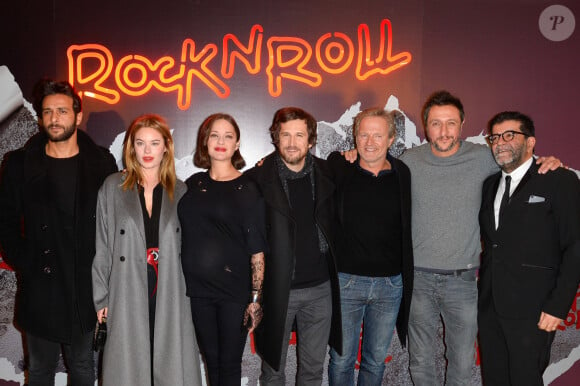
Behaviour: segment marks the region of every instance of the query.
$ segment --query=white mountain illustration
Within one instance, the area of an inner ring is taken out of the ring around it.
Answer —
[[[318,139],[314,151],[317,156],[326,159],[331,152],[352,149],[354,145],[352,134],[352,125],[354,117],[360,112],[362,103],[358,101],[352,105],[334,122],[318,121]],[[396,111],[395,119],[396,129],[396,139],[389,151],[392,156],[399,157],[405,149],[423,144],[427,140],[421,140],[417,132],[417,125],[400,109],[398,97],[389,94],[384,109],[390,111]],[[190,154],[182,158],[175,158],[176,173],[179,179],[185,180],[194,173],[201,170],[193,165],[193,155]],[[116,136],[109,149],[115,158],[119,169],[122,169],[122,144],[125,133],[121,132]],[[486,145],[484,131],[482,130],[479,135],[467,137],[465,141]],[[260,159],[266,154],[249,154],[249,158]],[[580,179],[580,171],[574,170],[578,174]]]

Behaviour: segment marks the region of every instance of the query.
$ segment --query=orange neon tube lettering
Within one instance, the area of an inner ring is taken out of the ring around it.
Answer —
[[[226,34],[223,39],[222,47],[223,51],[223,56],[222,60],[221,73],[224,78],[231,78],[234,74],[235,65],[236,59],[243,63],[249,74],[257,74],[260,70],[263,34],[263,26],[256,24],[251,28],[247,46],[244,46],[236,36],[232,34]],[[235,46],[238,50],[230,49],[230,43]]]
[[[282,80],[283,78],[292,80],[306,84],[312,87],[317,87],[322,83],[322,79],[321,75],[305,68],[312,56],[312,48],[309,43],[302,39],[290,37],[270,37],[267,42],[269,58],[269,63],[266,71],[268,79],[268,89],[271,96],[276,97],[282,93]]]
[[[334,34],[328,33],[320,37],[317,42],[315,48],[315,53],[318,64],[325,72],[332,74],[339,74],[344,72],[352,64],[354,56],[354,45],[351,39],[346,34],[335,32]],[[340,41],[332,41],[328,42],[333,36]],[[337,51],[337,55],[332,53]]]
[[[97,44],[85,44],[83,45],[71,45],[67,50],[67,56],[69,67],[69,83],[78,88],[79,85],[84,87],[93,81],[92,87],[94,91],[90,92],[90,96],[93,98],[109,104],[119,103],[120,95],[118,91],[105,87],[102,85],[109,77],[113,69],[113,58],[111,52],[104,46]],[[99,63],[96,70],[87,75],[83,70],[87,61],[91,61]],[[82,91],[79,93],[82,98]]]
[[[123,56],[116,64],[109,49],[99,44],[70,45],[67,50],[69,81],[78,89],[81,96],[93,98],[105,103],[114,104],[119,102],[121,93],[135,97],[149,93],[153,88],[163,93],[177,92],[177,107],[185,111],[191,106],[194,78],[200,81],[221,99],[229,97],[231,90],[224,80],[232,78],[235,74],[236,64],[241,63],[249,74],[256,75],[261,71],[264,30],[261,25],[256,24],[251,27],[247,40],[244,44],[235,34],[225,34],[222,40],[221,62],[217,73],[212,70],[218,68],[214,63],[219,51],[217,44],[208,43],[198,51],[194,39],[185,39],[182,43],[180,57],[163,56],[154,61],[143,55],[133,54]],[[354,71],[356,79],[363,81],[374,75],[386,75],[409,64],[413,57],[407,50],[393,55],[393,34],[390,20],[382,19],[378,37],[371,42],[368,24],[359,24],[357,31],[357,44],[347,35],[341,32],[325,33],[318,38],[313,49],[310,43],[299,37],[271,37],[266,40],[267,56],[266,74],[269,94],[274,97],[280,96],[285,85],[282,81],[293,81],[315,88],[321,85],[323,79],[320,72],[336,75],[346,72],[356,60]],[[314,52],[315,60],[311,60]]]
[[[393,56],[392,53],[392,28],[390,20],[386,19],[381,21],[380,34],[379,49],[375,59],[371,58],[372,52],[368,26],[365,24],[360,24],[358,28],[358,57],[355,75],[359,80],[365,80],[369,77],[376,74],[385,75],[397,69],[410,63],[412,58],[410,52],[403,52]],[[386,39],[386,47],[385,44],[385,37]]]
[[[185,39],[182,45],[181,63],[186,63],[188,59],[193,64],[199,64],[199,68],[189,68],[186,72],[186,79],[185,90],[187,103],[182,109],[187,109],[190,105],[192,85],[194,76],[200,80],[220,98],[227,98],[230,93],[230,89],[215,73],[208,68],[209,64],[217,54],[218,49],[215,44],[207,44],[197,55],[195,51],[195,42],[191,39]]]

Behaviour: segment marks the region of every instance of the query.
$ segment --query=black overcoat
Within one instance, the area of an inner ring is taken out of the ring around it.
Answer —
[[[265,275],[263,288],[263,304],[264,318],[255,333],[255,342],[258,353],[273,368],[279,371],[282,340],[290,337],[283,337],[294,264],[294,254],[295,244],[300,241],[295,239],[296,224],[290,213],[290,207],[279,176],[275,159],[276,154],[272,153],[265,158],[262,165],[251,169],[246,173],[258,184],[266,204],[266,229],[270,252],[265,256]],[[336,265],[334,254],[334,238],[336,222],[334,200],[333,196],[335,187],[329,176],[329,171],[325,161],[313,156],[313,164],[315,180],[315,220],[328,241],[330,247],[329,270],[332,292],[332,324],[329,343],[337,352],[342,353],[342,333],[340,309],[340,297]]]
[[[75,202],[74,239],[64,239],[60,229],[58,210],[48,188],[48,166],[45,148],[47,137],[44,131],[32,137],[24,147],[7,154],[4,159],[0,180],[0,242],[3,257],[16,272],[18,279],[18,289],[16,301],[16,323],[23,330],[33,335],[58,342],[70,343],[73,317],[78,312],[83,332],[92,330],[96,322],[96,313],[93,305],[91,267],[95,252],[95,217],[97,193],[105,177],[117,170],[115,159],[107,150],[98,146],[82,130],[76,130],[79,149],[78,174]],[[74,243],[74,256],[65,256],[60,252],[64,244]]]

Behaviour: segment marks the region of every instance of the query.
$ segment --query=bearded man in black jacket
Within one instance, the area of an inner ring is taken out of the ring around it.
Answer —
[[[91,267],[95,251],[95,213],[97,193],[105,177],[117,170],[115,159],[107,150],[96,145],[88,135],[78,129],[82,119],[81,99],[69,83],[44,80],[36,85],[34,105],[42,131],[30,139],[25,146],[5,155],[0,180],[0,243],[3,258],[16,270],[19,285],[16,302],[16,325],[24,331],[28,355],[29,386],[53,384],[55,369],[62,346],[70,376],[70,383],[76,385],[94,385],[94,368],[92,348],[92,339],[96,318],[92,297]]]
[[[285,385],[285,367],[288,343],[294,321],[296,322],[298,363],[296,385],[321,385],[328,343],[337,350],[342,351],[339,289],[334,251],[335,210],[333,197],[335,188],[325,161],[314,156],[309,152],[316,142],[317,122],[310,114],[299,108],[287,107],[279,110],[275,113],[270,132],[276,151],[266,157],[261,165],[249,170],[248,174],[259,186],[266,204],[266,228],[270,250],[265,259],[265,271],[263,301],[264,318],[255,333],[256,348],[263,360],[260,385]]]

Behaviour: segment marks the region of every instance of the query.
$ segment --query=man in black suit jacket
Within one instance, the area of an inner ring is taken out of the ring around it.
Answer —
[[[480,272],[479,314],[478,318],[483,381],[485,385],[543,385],[542,375],[549,362],[550,349],[557,327],[566,316],[577,290],[580,279],[580,182],[573,172],[561,168],[546,174],[538,174],[538,169],[532,158],[535,142],[535,130],[531,118],[517,112],[502,112],[493,117],[488,124],[488,139],[495,159],[502,171],[490,177],[484,182],[482,204],[479,217],[484,248]]]

